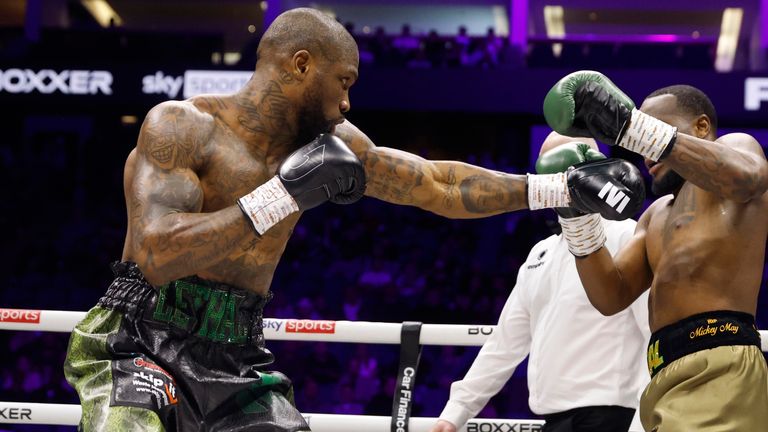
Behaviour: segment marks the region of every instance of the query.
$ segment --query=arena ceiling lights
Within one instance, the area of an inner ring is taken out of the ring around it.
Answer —
[[[543,10],[544,12],[544,18],[547,37],[550,39],[561,39],[565,37],[564,14],[564,10],[562,6],[546,5]],[[559,57],[562,51],[562,44],[556,43],[551,46],[555,57]]]
[[[118,26],[122,24],[122,19],[106,0],[80,0],[81,3],[85,9],[89,11],[94,18],[102,27],[106,28],[113,25]]]
[[[729,72],[733,69],[743,17],[743,9],[739,8],[726,8],[723,12],[720,34],[718,39],[715,64],[715,69],[720,72]]]

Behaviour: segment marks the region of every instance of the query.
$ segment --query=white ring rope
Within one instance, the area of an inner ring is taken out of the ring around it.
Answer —
[[[74,426],[78,425],[81,414],[80,405],[70,404],[48,404],[34,403],[0,402],[0,423],[61,425]],[[370,432],[390,432],[391,417],[382,416],[324,414],[304,413],[303,415],[314,432],[359,432],[363,430]],[[465,427],[458,430],[465,432],[482,432],[489,431],[511,432],[523,431],[527,432],[540,431],[544,421],[540,420],[477,419],[471,419]],[[437,418],[417,417],[410,417],[409,432],[427,432],[436,422]]]
[[[357,321],[334,321],[264,318],[264,335],[267,340],[319,341],[332,342],[395,344],[400,344],[401,323],[393,323]],[[71,332],[77,323],[84,318],[85,312],[41,310],[7,309],[0,308],[0,330]],[[422,324],[419,344],[426,345],[455,346],[481,346],[496,327],[491,325]],[[762,351],[768,352],[768,331],[760,329]]]
[[[334,342],[392,344],[400,344],[402,323],[354,321],[332,321],[265,318],[263,322],[264,334],[267,340],[319,341]],[[0,330],[48,331],[61,332],[71,332],[77,323],[84,318],[86,312],[77,312],[42,310],[0,309]],[[421,328],[420,344],[427,345],[481,346],[493,330],[494,326],[439,324],[423,324]]]

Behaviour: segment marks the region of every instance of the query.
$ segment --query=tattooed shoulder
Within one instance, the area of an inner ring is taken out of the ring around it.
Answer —
[[[376,147],[371,140],[361,131],[351,123],[346,121],[335,128],[334,134],[339,138],[346,143],[349,148],[364,162],[369,150],[371,150]]]
[[[159,104],[148,113],[142,126],[138,141],[137,150],[152,163],[163,169],[169,170],[176,168],[191,168],[200,164],[204,147],[215,127],[215,121],[212,115],[199,111],[192,103],[181,101],[170,101]]]

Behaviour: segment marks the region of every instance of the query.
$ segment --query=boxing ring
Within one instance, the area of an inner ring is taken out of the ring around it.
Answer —
[[[397,408],[397,397],[403,398],[403,389],[411,389],[410,378],[415,378],[418,356],[413,350],[414,346],[431,345],[446,346],[481,346],[493,331],[495,326],[444,324],[398,323],[352,321],[332,321],[264,318],[264,335],[267,340],[351,343],[401,344],[401,359],[396,393],[393,397],[393,403]],[[407,414],[398,416],[395,408],[392,416],[379,416],[303,413],[313,432],[357,432],[364,430],[371,432],[401,431],[428,432],[438,419],[425,417],[410,417],[410,392],[406,404],[400,404],[404,409],[407,404]],[[73,404],[24,403],[0,400],[0,424],[78,425],[81,413],[80,406]],[[31,331],[71,332],[77,323],[84,318],[85,312],[42,310],[0,309],[0,330]],[[540,430],[545,421],[521,419],[471,419],[466,426],[457,430],[467,432],[527,432]],[[761,347],[764,352],[768,351],[768,331],[761,330]]]

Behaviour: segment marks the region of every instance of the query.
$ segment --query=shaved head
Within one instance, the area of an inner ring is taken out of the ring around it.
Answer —
[[[540,155],[550,150],[563,144],[574,142],[579,142],[587,144],[593,149],[599,151],[596,141],[594,139],[585,137],[570,137],[559,134],[556,132],[551,132],[542,144],[539,154]]]
[[[313,56],[332,62],[351,58],[356,59],[358,55],[357,45],[353,38],[342,25],[326,14],[318,10],[310,8],[297,8],[285,12],[278,16],[265,32],[260,41],[257,51],[257,65],[261,62],[277,62],[284,58],[293,56],[297,51],[306,50]]]

